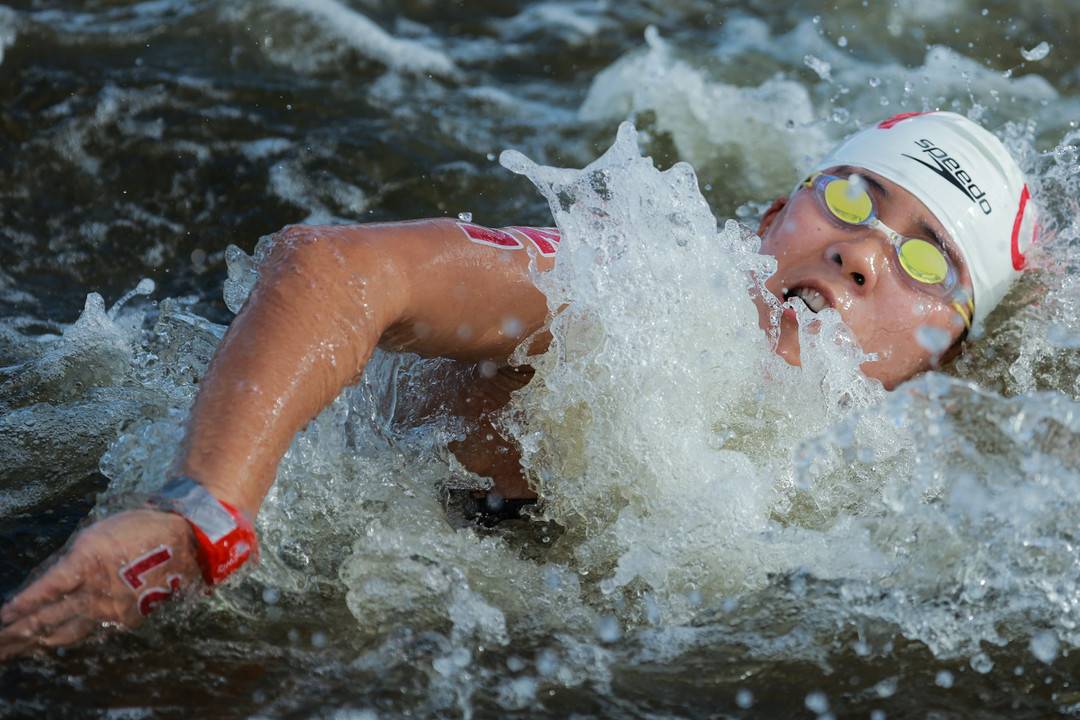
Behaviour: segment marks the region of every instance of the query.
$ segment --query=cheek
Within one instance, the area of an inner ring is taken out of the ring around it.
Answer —
[[[901,301],[875,304],[864,308],[867,312],[861,313],[853,329],[859,339],[864,351],[876,353],[880,359],[907,368],[919,368],[947,351],[959,336],[962,326],[958,315],[943,302],[932,298],[918,297],[906,297]]]

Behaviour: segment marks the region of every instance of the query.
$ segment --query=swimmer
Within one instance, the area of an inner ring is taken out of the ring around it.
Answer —
[[[38,648],[71,645],[102,627],[132,628],[172,596],[217,584],[258,555],[253,521],[294,435],[360,375],[376,347],[475,362],[471,384],[451,402],[475,431],[450,448],[469,470],[492,479],[498,497],[522,501],[536,498],[520,470],[517,450],[497,432],[490,419],[532,375],[530,368],[508,366],[509,355],[524,341],[530,353],[543,352],[549,341],[547,299],[530,281],[530,258],[541,272],[553,267],[560,237],[556,229],[515,227],[494,230],[448,218],[376,225],[284,228],[262,266],[256,287],[226,333],[201,384],[171,476],[156,497],[86,527],[0,610],[0,659]],[[785,361],[799,364],[796,302],[815,312],[834,307],[871,359],[861,369],[889,389],[956,356],[965,337],[976,335],[1022,269],[1036,230],[1035,210],[1019,167],[995,137],[971,121],[949,112],[901,114],[855,134],[813,167],[788,196],[776,199],[760,222],[761,252],[775,256],[778,269],[764,284],[774,298],[755,297],[760,323]],[[942,341],[926,343],[927,328]]]

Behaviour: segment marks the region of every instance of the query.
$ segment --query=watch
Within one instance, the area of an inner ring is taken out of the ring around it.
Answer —
[[[179,476],[170,480],[155,494],[149,498],[149,505],[157,509],[177,514],[187,519],[196,539],[198,560],[206,583],[211,586],[217,585],[250,560],[257,559],[258,551],[257,536],[252,522],[234,506],[213,496],[202,484],[187,476]]]

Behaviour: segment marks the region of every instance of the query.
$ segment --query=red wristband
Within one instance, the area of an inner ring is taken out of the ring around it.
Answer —
[[[150,504],[160,509],[177,513],[186,519],[191,527],[197,543],[198,559],[205,582],[211,586],[219,584],[248,561],[258,557],[257,536],[252,522],[241,512],[231,504],[217,499],[203,486],[191,478],[183,476],[170,480],[161,491],[150,499]]]
[[[188,518],[197,542],[199,550],[198,557],[205,581],[211,586],[221,583],[250,559],[257,559],[258,553],[257,537],[253,525],[244,514],[230,504],[219,499],[218,503],[229,513],[236,525],[233,529],[215,542],[201,527]]]

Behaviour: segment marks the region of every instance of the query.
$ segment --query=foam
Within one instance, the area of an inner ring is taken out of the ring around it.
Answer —
[[[315,22],[326,37],[324,41],[337,42],[343,41],[351,48],[366,57],[384,64],[390,68],[409,73],[453,77],[459,74],[457,66],[449,56],[420,42],[396,38],[365,16],[334,0],[272,0],[273,5],[305,16]],[[296,48],[296,54],[306,52],[308,48]]]
[[[18,33],[18,14],[13,10],[5,6],[0,6],[0,64],[3,64],[4,54],[6,49],[14,44]]]
[[[680,156],[703,172],[720,163],[730,163],[740,168],[739,176],[749,192],[754,194],[788,185],[807,155],[828,149],[828,140],[820,131],[810,126],[816,116],[810,96],[801,84],[776,77],[749,88],[712,80],[704,71],[676,58],[672,49],[652,27],[646,32],[647,50],[629,54],[597,75],[580,109],[581,118],[592,121],[620,119],[649,111],[656,115],[656,130],[670,134]],[[747,156],[755,158],[752,164],[743,161]]]

